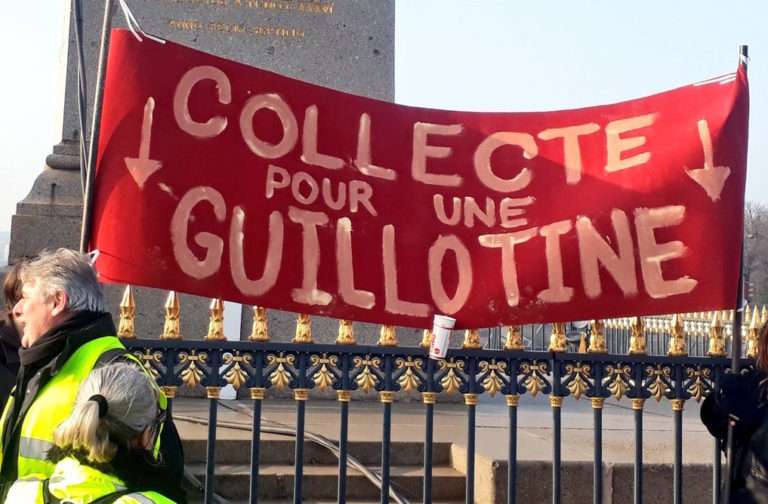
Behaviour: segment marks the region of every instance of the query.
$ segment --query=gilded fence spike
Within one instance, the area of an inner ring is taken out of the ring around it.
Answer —
[[[267,308],[255,306],[253,308],[253,321],[251,334],[249,336],[249,341],[254,342],[268,342],[269,340],[268,321],[266,309]]]
[[[390,347],[398,345],[395,326],[391,325],[382,325],[380,332],[380,336],[377,345],[382,346]]]
[[[688,353],[686,347],[685,334],[682,315],[675,314],[672,318],[671,325],[671,336],[669,343],[668,356],[673,357],[687,356]]]
[[[585,333],[581,333],[580,336],[579,344],[578,349],[578,353],[583,353],[581,354],[587,353],[587,346],[586,337]]]
[[[760,314],[757,306],[755,306],[753,315],[747,333],[747,343],[746,354],[748,358],[754,358],[757,356],[759,333],[761,325],[760,322]]]
[[[309,344],[313,343],[311,324],[311,320],[309,314],[299,314],[297,318],[297,323],[295,336],[291,343],[304,344]]]
[[[480,340],[480,334],[478,329],[467,329],[465,331],[464,340],[462,344],[462,348],[469,349],[477,349],[482,348],[482,344]]]
[[[219,298],[212,299],[209,309],[210,315],[208,333],[204,339],[215,341],[226,340],[224,333],[224,306],[223,301]]]
[[[343,345],[352,345],[356,344],[354,333],[354,329],[352,321],[343,319],[339,321],[339,326],[338,335],[336,340],[336,344]]]
[[[182,339],[180,324],[180,304],[177,293],[174,291],[170,291],[165,304],[165,318],[163,332],[161,339]]]
[[[120,317],[119,322],[117,336],[126,339],[135,339],[135,317],[136,309],[135,300],[131,286],[127,285],[124,291],[122,299],[119,308]]]
[[[752,320],[752,310],[750,310],[750,307],[748,303],[745,303],[743,311],[743,324],[749,326]],[[755,311],[757,311],[757,305],[755,305]]]
[[[565,334],[564,323],[558,322],[552,323],[552,332],[550,337],[550,341],[548,349],[549,352],[565,352],[567,348],[567,344]]]
[[[422,340],[419,346],[426,349],[430,348],[433,336],[433,333],[431,329],[424,329],[423,332]]]
[[[726,356],[725,340],[723,333],[723,327],[719,312],[714,311],[709,331],[709,344],[708,355],[712,357],[721,357]]]
[[[522,337],[521,326],[517,325],[507,326],[506,339],[504,349],[508,351],[513,351],[524,350],[524,342]]]
[[[646,354],[646,347],[645,332],[642,317],[633,317],[630,329],[631,333],[630,339],[629,354]]]
[[[601,320],[591,320],[591,335],[588,349],[588,353],[607,353],[606,340],[605,341],[604,325]]]
[[[768,322],[768,306],[764,305],[763,305],[761,313],[761,323],[764,324]]]

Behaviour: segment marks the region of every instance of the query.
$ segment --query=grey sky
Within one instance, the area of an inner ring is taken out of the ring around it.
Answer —
[[[397,6],[396,49],[396,98],[399,103],[446,109],[501,111],[551,110],[607,103],[647,95],[735,70],[738,44],[749,43],[752,60],[750,65],[751,113],[747,199],[768,203],[768,177],[763,168],[768,162],[768,146],[764,140],[768,131],[768,30],[764,28],[768,7],[764,2],[681,1],[673,2],[647,0],[643,2],[588,1],[399,0]],[[0,61],[5,70],[0,85],[0,230],[9,229],[16,202],[27,194],[53,144],[59,140],[60,60],[64,29],[63,10],[68,0],[38,2],[8,2],[3,7],[4,26],[0,34]],[[140,3],[135,3],[134,12],[141,19]]]

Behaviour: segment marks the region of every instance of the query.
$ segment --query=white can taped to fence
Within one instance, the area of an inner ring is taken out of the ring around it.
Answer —
[[[453,318],[441,315],[434,315],[433,323],[432,336],[429,355],[431,359],[443,359],[446,355],[449,346],[451,333],[455,323],[455,319]]]

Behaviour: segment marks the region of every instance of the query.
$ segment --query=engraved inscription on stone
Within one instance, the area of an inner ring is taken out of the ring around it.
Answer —
[[[207,21],[193,18],[168,19],[168,27],[175,30],[186,31],[200,31],[268,37],[295,38],[304,38],[307,33],[305,28],[290,25],[262,24],[255,25],[244,22],[230,22],[215,18],[215,13]],[[270,11],[284,11],[296,14],[317,15],[329,16],[334,14],[335,2],[326,0],[318,1],[302,1],[280,0],[276,1],[254,0],[154,0],[168,3],[201,5],[216,9],[260,9]]]
[[[144,30],[160,37],[224,57],[313,83],[351,93],[386,100],[394,99],[394,0],[131,0],[128,4]],[[103,0],[83,0],[84,18],[85,57],[88,67],[88,96],[92,98]],[[74,32],[70,30],[63,138],[73,140],[79,137],[76,100],[77,80]],[[121,10],[116,7],[113,22],[114,27],[125,27]]]

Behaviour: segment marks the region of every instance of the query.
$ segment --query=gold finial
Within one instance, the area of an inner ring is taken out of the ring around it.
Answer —
[[[297,318],[297,323],[295,336],[292,343],[303,344],[313,343],[311,324],[311,320],[309,314],[299,314]]]
[[[124,291],[122,299],[119,308],[120,317],[119,322],[117,336],[126,339],[135,339],[135,318],[136,308],[135,301],[132,289],[130,285],[127,285]]]
[[[552,325],[552,332],[550,337],[550,341],[548,349],[549,352],[566,352],[567,344],[565,336],[564,324],[560,322],[553,322]]]
[[[180,303],[176,291],[170,291],[165,304],[165,318],[163,332],[161,339],[182,339],[180,325]]]
[[[423,332],[422,340],[419,346],[426,349],[430,348],[433,336],[433,333],[431,329],[424,329]]]
[[[354,335],[354,330],[352,321],[343,319],[339,321],[339,328],[336,343],[340,345],[352,345],[357,344]]]
[[[396,334],[395,326],[391,325],[382,325],[380,331],[380,335],[379,339],[377,343],[380,346],[387,346],[385,347],[397,346],[398,342]]]
[[[686,347],[685,335],[682,315],[676,314],[672,316],[671,325],[671,336],[669,343],[668,356],[674,357],[685,356],[688,354]]]
[[[524,342],[522,337],[521,326],[517,325],[513,325],[507,327],[506,339],[504,349],[510,351],[524,350]]]
[[[631,332],[630,341],[629,354],[646,354],[646,344],[644,328],[642,317],[633,317],[630,328]]]
[[[760,324],[760,313],[757,306],[755,306],[747,334],[747,345],[746,354],[748,358],[754,358],[757,356],[758,348],[759,333],[761,325]]]
[[[224,305],[222,299],[216,298],[211,300],[209,311],[210,312],[208,333],[204,339],[207,340],[226,340],[224,333]]]
[[[462,348],[469,349],[478,349],[482,348],[482,344],[480,340],[480,334],[478,329],[466,329],[464,336],[464,340],[462,344]]]
[[[253,317],[252,330],[248,339],[252,342],[268,342],[269,340],[268,321],[266,309],[267,308],[255,306],[253,308]]]
[[[591,335],[588,353],[607,353],[606,341],[604,334],[604,323],[600,320],[593,320],[591,323]]]
[[[747,302],[744,306],[743,315],[743,324],[747,326],[749,326],[751,322],[752,318],[752,314],[748,303]],[[757,305],[754,306],[756,313],[757,311]],[[759,313],[758,311],[758,315],[759,317]]]
[[[713,314],[709,332],[709,344],[708,355],[712,357],[721,357],[726,356],[725,341],[723,333],[723,327],[720,316],[720,312],[716,311]]]
[[[764,305],[763,305],[761,313],[761,323],[764,324],[768,321],[768,306]]]
[[[587,346],[586,337],[585,333],[581,332],[580,337],[578,349],[578,353],[587,353]]]

